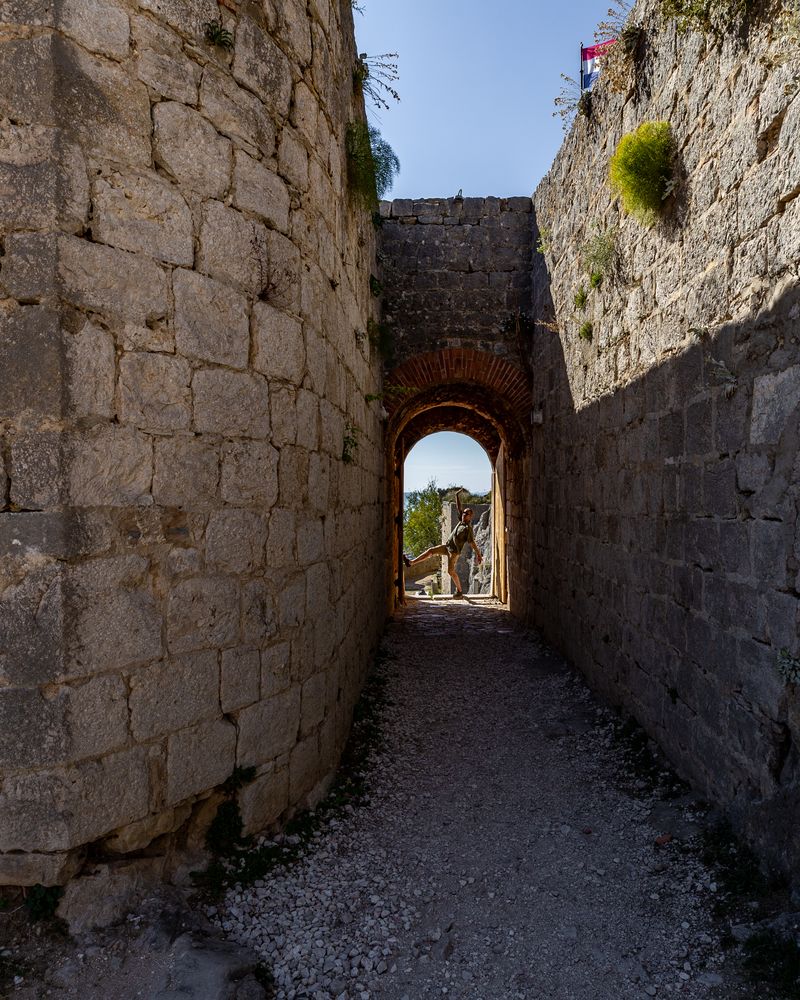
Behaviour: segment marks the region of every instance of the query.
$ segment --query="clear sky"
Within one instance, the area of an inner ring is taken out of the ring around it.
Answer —
[[[463,434],[450,432],[442,432],[429,435],[412,448],[407,457],[404,469],[404,491],[422,490],[432,478],[439,487],[445,488],[451,485],[462,485],[474,493],[487,493],[491,487],[491,465],[485,451],[474,440]]]
[[[552,117],[553,101],[562,87],[561,72],[578,79],[581,44],[592,44],[596,23],[605,17],[610,0],[566,0],[552,5],[536,0],[392,0],[361,0],[364,14],[354,13],[358,50],[370,55],[398,52],[400,104],[392,102],[389,110],[377,110],[367,104],[368,115],[400,157],[401,171],[388,198],[452,197],[462,188],[464,196],[530,196],[552,162],[563,138],[560,119]],[[462,434],[436,434],[420,442],[409,455],[405,469],[405,490],[421,489],[433,477],[441,487],[458,481],[477,493],[490,487],[490,466],[484,450]]]
[[[354,12],[358,50],[372,54],[399,52],[399,102],[386,111],[367,110],[398,155],[402,169],[388,198],[452,197],[461,188],[465,196],[501,196],[530,195],[551,164],[562,138],[560,119],[552,118],[553,102],[561,87],[560,72],[578,79],[581,43],[592,44],[596,23],[605,17],[610,0],[573,0],[552,4],[538,0],[401,0],[362,0],[364,15]]]

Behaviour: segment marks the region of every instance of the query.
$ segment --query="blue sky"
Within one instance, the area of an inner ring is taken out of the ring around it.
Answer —
[[[550,165],[562,141],[561,120],[552,117],[553,101],[562,87],[561,72],[578,79],[581,43],[592,44],[596,23],[605,17],[610,0],[573,0],[551,5],[538,0],[463,0],[363,0],[364,14],[354,13],[358,49],[371,55],[398,52],[400,103],[380,112],[368,106],[368,114],[401,159],[401,171],[388,198],[452,197],[461,188],[465,196],[500,196],[531,195]],[[433,476],[441,487],[458,481],[477,493],[489,489],[490,467],[484,451],[464,435],[438,434],[421,441],[410,453],[405,466],[405,490],[421,489]]]
[[[437,486],[445,488],[451,485],[463,485],[474,493],[485,493],[491,488],[491,466],[487,454],[474,440],[463,434],[450,432],[438,432],[423,439],[410,450],[404,469],[404,488],[406,492],[423,489],[432,478],[436,481]]]
[[[364,14],[354,13],[358,50],[370,54],[399,52],[399,102],[386,111],[367,110],[399,157],[402,170],[389,197],[452,197],[461,187],[465,196],[501,196],[530,195],[549,167],[562,139],[560,120],[552,117],[553,101],[561,89],[561,71],[578,79],[580,43],[591,44],[596,24],[605,16],[610,0],[574,0],[550,5],[538,0],[453,0],[363,0]]]

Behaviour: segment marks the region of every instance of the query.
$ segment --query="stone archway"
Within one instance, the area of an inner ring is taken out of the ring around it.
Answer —
[[[390,610],[403,600],[402,545],[403,466],[410,448],[429,434],[445,430],[467,434],[485,449],[492,465],[493,553],[493,590],[500,599],[507,601],[513,588],[509,578],[507,552],[519,527],[525,477],[522,465],[526,460],[530,407],[530,388],[528,374],[515,364],[488,352],[461,348],[448,348],[411,357],[387,373],[385,395],[388,418],[386,446],[389,497],[387,582]]]

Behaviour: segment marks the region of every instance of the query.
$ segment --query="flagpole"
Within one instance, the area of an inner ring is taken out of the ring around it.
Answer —
[[[581,95],[583,92],[583,59],[582,55],[583,51],[583,46],[581,41],[580,46],[580,53],[579,76],[580,89]]]

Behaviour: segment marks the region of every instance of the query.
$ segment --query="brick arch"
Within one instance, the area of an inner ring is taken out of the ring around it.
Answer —
[[[421,440],[431,434],[443,431],[454,431],[465,434],[477,442],[486,452],[491,462],[495,463],[502,442],[500,430],[495,423],[469,406],[454,404],[455,405],[434,406],[416,413],[405,426],[403,432],[404,448],[406,455]]]
[[[462,348],[445,348],[440,350],[415,355],[387,373],[386,384],[421,389],[455,383],[479,384],[507,402],[508,406],[520,416],[530,411],[530,379],[526,372],[503,358],[488,352]],[[390,416],[397,407],[391,400],[385,405]],[[403,397],[393,397],[399,404]]]
[[[387,412],[389,416],[389,440],[393,443],[403,437],[407,448],[434,429],[463,431],[478,440],[494,460],[501,442],[513,453],[522,447],[528,434],[531,403],[529,375],[521,368],[492,353],[462,348],[447,348],[414,356],[388,372],[385,379]]]

